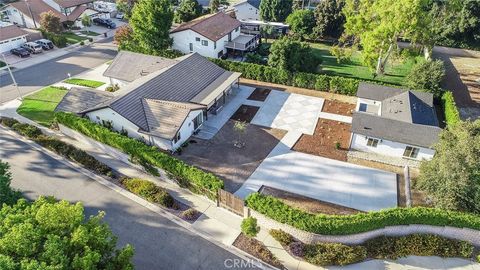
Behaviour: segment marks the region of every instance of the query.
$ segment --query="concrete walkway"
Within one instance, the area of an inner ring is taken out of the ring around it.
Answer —
[[[324,112],[320,112],[319,114],[319,118],[327,119],[337,121],[346,123],[351,124],[352,122],[352,117],[348,116]]]

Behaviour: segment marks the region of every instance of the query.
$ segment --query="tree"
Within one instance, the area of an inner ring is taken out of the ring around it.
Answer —
[[[57,33],[61,32],[63,28],[60,19],[60,17],[56,15],[53,11],[47,11],[49,12],[45,12],[40,15],[40,24],[44,31],[52,33]]]
[[[400,37],[411,42],[412,44],[423,43],[431,40],[430,36],[430,32],[425,30],[430,24],[431,19],[428,15],[427,4],[428,0],[405,0],[401,1],[393,0],[346,0],[345,6],[343,10],[346,17],[345,30],[346,34],[355,36],[363,49],[362,53],[364,64],[375,70],[376,74],[383,74],[389,58],[397,46],[397,41]]]
[[[124,18],[128,20],[131,16],[132,14],[132,10],[137,0],[117,0],[116,3],[116,9],[124,14]]]
[[[473,121],[462,121],[449,127],[441,133],[439,141],[434,147],[436,153],[432,160],[422,162],[420,169],[420,175],[418,179],[418,187],[426,192],[429,197],[433,200],[434,205],[441,208],[480,213],[480,120]]]
[[[221,0],[210,0],[210,13],[214,14],[214,13],[218,12],[218,10],[221,4]]]
[[[292,11],[292,0],[262,0],[260,4],[259,10],[261,19],[268,22],[284,22],[288,16]]]
[[[0,159],[0,209],[4,203],[10,205],[11,205],[15,204],[17,200],[21,197],[20,192],[17,191],[12,189],[10,185],[12,179],[11,174],[9,171],[9,167],[8,163],[2,162]]]
[[[114,40],[118,45],[120,50],[137,51],[137,48],[135,48],[135,43],[133,40],[133,31],[131,27],[127,24],[126,25],[120,26],[115,32],[114,36]]]
[[[441,97],[444,91],[440,85],[445,76],[445,69],[443,61],[439,60],[432,61],[422,61],[416,64],[411,70],[406,79],[406,84],[409,88],[417,90],[424,90],[434,94],[437,97]]]
[[[323,38],[328,37],[339,38],[343,32],[345,20],[345,16],[342,12],[343,8],[345,4],[345,0],[322,0],[317,6],[315,10],[315,15],[316,23],[314,31],[317,36]]]
[[[267,24],[261,25],[260,28],[260,35],[266,39],[266,42],[268,42],[268,38],[274,38],[276,33],[275,28],[274,26],[268,23]]]
[[[238,139],[234,142],[234,146],[241,148],[245,146],[245,142],[242,141],[243,136],[246,132],[248,124],[246,122],[240,121],[235,121],[233,129],[237,133]]]
[[[81,203],[71,204],[65,201],[56,201],[52,198],[40,197],[37,201],[30,203],[21,198],[14,206],[4,206],[0,211],[0,264],[7,262],[14,269],[103,269],[134,269],[131,260],[134,250],[129,244],[121,249],[116,248],[117,240],[106,223],[101,222],[104,216],[102,212],[97,215],[86,219],[84,215],[84,209]]]
[[[178,23],[185,22],[189,21],[198,17],[202,14],[202,8],[196,0],[183,0],[178,7],[175,12],[175,21]]]
[[[174,16],[171,1],[169,0],[141,0],[133,6],[132,15],[129,22],[133,32],[133,41],[138,48],[139,52],[147,54],[158,54],[162,51],[167,49],[172,45],[172,40],[169,35],[170,30]]]
[[[92,21],[90,17],[86,14],[84,14],[81,19],[82,25],[86,27],[90,27],[92,23]]]
[[[287,37],[283,37],[272,44],[270,48],[270,53],[268,61],[268,65],[290,71],[295,72],[299,71],[304,72],[315,72],[316,69],[319,63],[319,60],[315,58],[314,54],[313,54],[309,45],[305,43],[299,42]]]
[[[287,17],[286,22],[290,27],[291,31],[297,36],[301,38],[310,36],[313,32],[313,29],[315,25],[315,19],[313,11],[309,10],[296,10]]]

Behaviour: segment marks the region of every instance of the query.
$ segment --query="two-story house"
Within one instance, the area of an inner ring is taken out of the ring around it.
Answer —
[[[260,16],[259,8],[260,6],[261,0],[245,0],[237,3],[232,6],[233,9],[235,13],[235,17],[239,20],[242,21],[248,21],[253,20],[258,21],[261,19]]]
[[[97,13],[92,9],[89,8],[94,0],[27,0],[10,3],[1,10],[6,16],[7,20],[11,23],[28,28],[39,28],[40,26],[41,15],[46,12],[52,12],[59,17],[61,22],[67,24],[79,27],[83,27],[81,19],[84,14],[91,16]]]
[[[351,149],[366,152],[371,152],[383,155],[416,160],[431,159],[436,151],[432,147],[437,141],[441,129],[438,125],[438,121],[433,102],[433,94],[366,83],[360,83],[357,93],[357,106],[352,118],[352,132]]]
[[[170,32],[170,36],[173,40],[173,48],[184,53],[190,53],[194,52],[206,57],[218,58],[230,52],[237,53],[243,53],[252,50],[258,45],[259,37],[255,35],[242,34],[240,31],[241,22],[222,12],[215,13],[217,14],[203,16],[186,23],[182,24]]]

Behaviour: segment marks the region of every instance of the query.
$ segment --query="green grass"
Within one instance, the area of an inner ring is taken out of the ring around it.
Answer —
[[[72,32],[64,32],[59,35],[66,37],[65,38],[67,39],[67,43],[73,44],[76,43],[89,39],[87,37],[83,37],[79,36]]]
[[[80,33],[81,33],[88,36],[96,36],[100,35],[99,33],[92,31],[80,31]]]
[[[82,86],[93,88],[96,88],[105,84],[104,82],[97,81],[84,79],[74,78],[70,78],[72,79],[67,79],[63,81],[66,83]]]
[[[391,59],[387,65],[385,75],[378,76],[374,79],[372,70],[362,64],[362,59],[361,52],[358,51],[353,53],[352,57],[349,63],[338,63],[335,57],[331,55],[329,51],[330,47],[329,45],[314,43],[310,43],[314,53],[318,57],[322,58],[321,73],[365,80],[370,80],[383,82],[398,85],[403,85],[406,77],[414,64],[418,61],[420,57],[407,59],[402,61]]]
[[[19,114],[36,122],[44,126],[49,126],[52,124],[54,117],[54,110],[57,105],[68,91],[63,88],[49,86],[35,93],[28,96],[24,97],[21,106],[16,110]]]

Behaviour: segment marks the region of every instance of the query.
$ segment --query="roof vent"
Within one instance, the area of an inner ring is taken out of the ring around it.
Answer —
[[[149,74],[149,72],[144,70],[143,69],[140,73],[141,76],[145,76]]]

